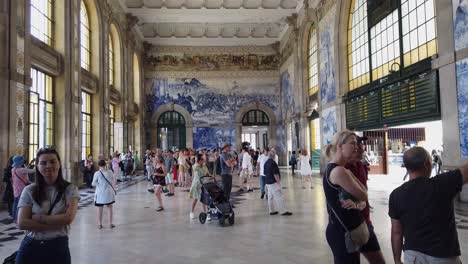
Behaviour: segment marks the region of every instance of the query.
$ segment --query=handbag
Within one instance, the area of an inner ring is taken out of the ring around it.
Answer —
[[[111,187],[114,191],[115,194],[117,194],[117,193],[114,187],[108,180],[104,175],[101,170],[100,172],[101,174],[105,180]]]
[[[364,221],[357,227],[352,230],[349,230],[344,224],[335,211],[330,205],[327,201],[327,205],[333,213],[339,222],[345,230],[345,242],[346,248],[348,253],[354,253],[359,251],[359,249],[369,241],[370,234],[369,233],[368,227],[365,221]]]
[[[63,195],[64,191],[58,193],[54,201],[50,207],[48,211],[47,215],[51,215],[53,209],[58,202],[59,202]],[[19,251],[16,251],[6,258],[4,260],[3,264],[13,264],[15,263],[18,252]],[[65,189],[68,187],[69,183],[66,183]],[[28,245],[31,241],[27,241]]]

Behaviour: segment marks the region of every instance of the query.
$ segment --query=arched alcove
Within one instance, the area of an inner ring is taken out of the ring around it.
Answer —
[[[149,140],[147,139],[150,143],[151,148],[158,148],[158,139],[157,141],[158,134],[158,130],[160,127],[158,123],[162,115],[163,115],[167,112],[176,112],[182,116],[184,120],[185,124],[185,131],[186,135],[185,136],[186,142],[185,146],[188,148],[193,148],[193,121],[191,116],[189,112],[183,107],[177,104],[170,103],[160,106],[157,110],[151,117],[150,122],[151,120],[150,136]]]

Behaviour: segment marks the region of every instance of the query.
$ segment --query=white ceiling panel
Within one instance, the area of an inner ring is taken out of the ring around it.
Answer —
[[[303,4],[303,0],[115,0],[111,3],[118,2],[126,12],[138,17],[139,21],[137,29],[146,41],[160,46],[169,45],[202,45],[206,43],[212,46],[239,45],[268,45],[280,41],[283,35],[288,30],[287,17],[296,14]]]

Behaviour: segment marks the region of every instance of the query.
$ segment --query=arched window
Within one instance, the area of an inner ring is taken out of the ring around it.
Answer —
[[[89,71],[90,71],[91,49],[91,38],[90,40],[91,33],[90,20],[88,11],[84,2],[85,1],[81,1],[80,16],[80,31],[81,59],[81,67]]]
[[[158,147],[165,150],[170,149],[184,149],[186,146],[186,133],[185,120],[183,116],[178,112],[173,111],[169,111],[164,113],[159,117],[158,124]]]
[[[317,61],[318,63],[317,56],[317,34],[315,26],[312,26],[309,36],[308,55],[308,78],[309,88],[308,95],[310,96],[318,92],[318,66]]]
[[[114,85],[114,63],[115,65],[114,56],[114,47],[113,43],[112,34],[109,34],[109,85]]]
[[[268,126],[270,122],[269,123],[269,118],[266,114],[266,113],[260,110],[252,110],[243,115],[242,124],[244,126]]]
[[[391,71],[399,71],[409,66],[419,62],[437,53],[436,30],[434,0],[401,0],[401,5],[396,5],[397,1],[390,1],[386,6],[368,5],[367,0],[352,0],[350,10],[348,29],[348,53],[349,75],[349,90],[355,89],[389,75]],[[372,16],[372,21],[368,18]]]
[[[50,45],[52,44],[53,24],[53,5],[52,0],[36,0],[31,2],[31,22],[30,24],[31,34],[38,39],[47,44]]]

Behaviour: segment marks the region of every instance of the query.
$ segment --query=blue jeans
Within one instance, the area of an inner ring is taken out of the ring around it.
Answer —
[[[68,237],[61,237],[49,240],[36,240],[30,237],[26,236],[23,240],[18,251],[16,259],[14,264],[44,263],[53,264],[71,264],[71,257],[69,249],[68,241]]]
[[[260,175],[260,189],[261,193],[265,193],[265,176]]]
[[[16,197],[14,198],[13,207],[13,217],[15,224],[17,219],[18,213],[18,205],[20,197]]]

